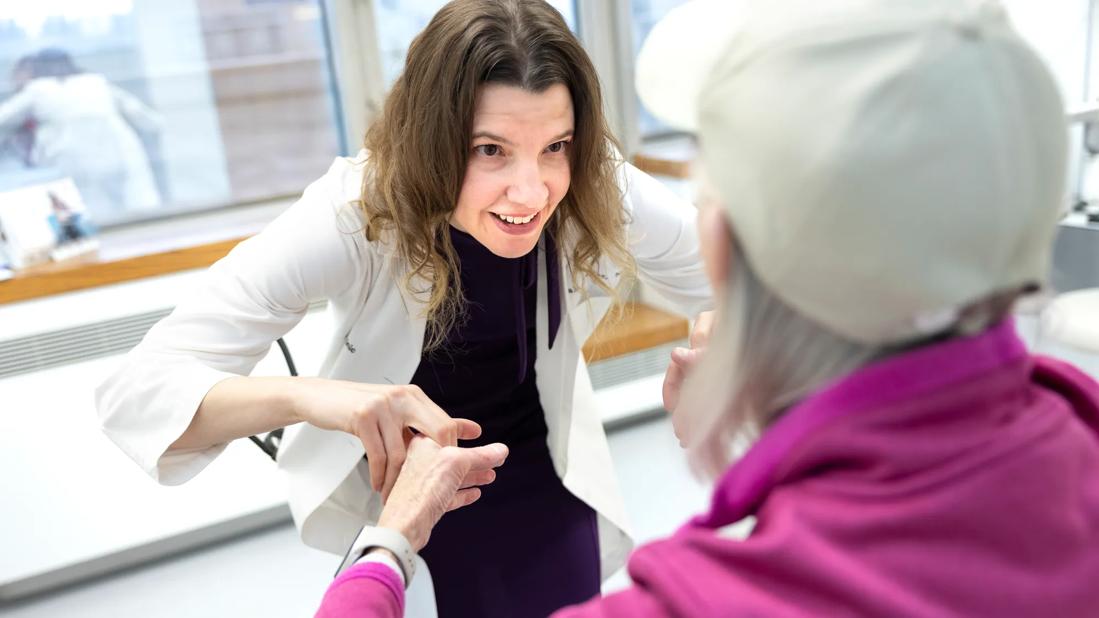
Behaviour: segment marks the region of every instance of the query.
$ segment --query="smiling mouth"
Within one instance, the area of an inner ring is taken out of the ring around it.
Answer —
[[[493,215],[499,220],[505,223],[513,225],[521,225],[529,223],[539,214],[537,212],[525,217],[518,217],[503,215],[496,213],[490,213]]]

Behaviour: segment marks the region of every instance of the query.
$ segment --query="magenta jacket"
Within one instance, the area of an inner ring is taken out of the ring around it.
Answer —
[[[556,613],[554,618],[661,616],[722,617],[738,616],[1099,617],[1099,385],[1075,368],[1055,360],[1030,356],[1008,321],[980,335],[926,347],[870,365],[819,391],[785,413],[717,483],[709,512],[693,519],[669,538],[640,547],[629,559],[632,588]],[[332,583],[317,615],[345,618],[399,616],[404,598],[395,574],[382,565],[360,565]],[[720,530],[752,514],[758,521],[746,540],[724,537]]]

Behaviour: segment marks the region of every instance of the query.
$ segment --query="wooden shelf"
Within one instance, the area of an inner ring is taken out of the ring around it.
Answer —
[[[63,262],[48,264],[18,272],[12,279],[0,282],[0,304],[29,300],[58,294],[187,270],[207,267],[228,253],[243,237],[178,249],[115,260],[101,260],[94,254]]]
[[[663,176],[680,179],[687,179],[691,177],[691,162],[689,161],[666,159],[648,155],[638,154],[633,157],[633,164],[640,170],[650,175]]]
[[[629,303],[624,309],[623,317],[616,321],[610,316],[602,322],[582,348],[586,361],[591,363],[662,345],[687,338],[689,333],[689,325],[686,319],[640,303]]]

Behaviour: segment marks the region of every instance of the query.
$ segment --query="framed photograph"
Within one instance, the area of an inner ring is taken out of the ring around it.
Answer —
[[[59,261],[96,251],[99,247],[95,228],[88,215],[86,207],[73,181],[68,177],[0,191],[0,251],[10,267],[16,270],[51,261]]]

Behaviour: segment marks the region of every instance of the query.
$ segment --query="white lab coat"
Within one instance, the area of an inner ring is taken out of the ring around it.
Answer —
[[[51,167],[72,178],[94,217],[106,218],[121,212],[153,208],[159,205],[160,198],[145,150],[132,126],[148,133],[157,130],[161,123],[160,117],[133,96],[112,85],[100,74],[82,73],[61,78],[49,77],[32,79],[20,91],[0,104],[0,135],[17,129],[29,119],[36,123],[34,145],[30,162],[37,167]]]
[[[103,431],[150,475],[165,485],[188,481],[220,453],[224,446],[166,454],[167,447],[184,432],[207,391],[222,378],[249,373],[275,340],[300,321],[311,301],[327,299],[335,327],[320,376],[371,383],[408,384],[420,361],[425,327],[421,304],[400,285],[404,272],[390,243],[366,241],[360,213],[350,202],[360,196],[362,159],[338,159],[323,177],[309,186],[301,199],[259,234],[243,242],[210,269],[202,291],[181,302],[172,314],[155,326],[96,393]],[[631,548],[625,511],[580,348],[608,308],[611,301],[594,286],[587,301],[573,288],[566,260],[562,259],[562,321],[552,349],[547,348],[546,276],[538,277],[536,382],[548,429],[548,447],[563,485],[598,513],[603,578],[620,568]],[[342,556],[365,521],[375,522],[381,509],[381,497],[370,489],[362,444],[355,436],[302,424],[287,428],[277,462],[288,483],[290,508],[305,544]],[[708,308],[711,295],[700,261],[694,209],[660,183],[624,163],[619,176],[632,217],[627,237],[641,277],[689,315]],[[607,266],[604,275],[614,282],[618,275]]]

